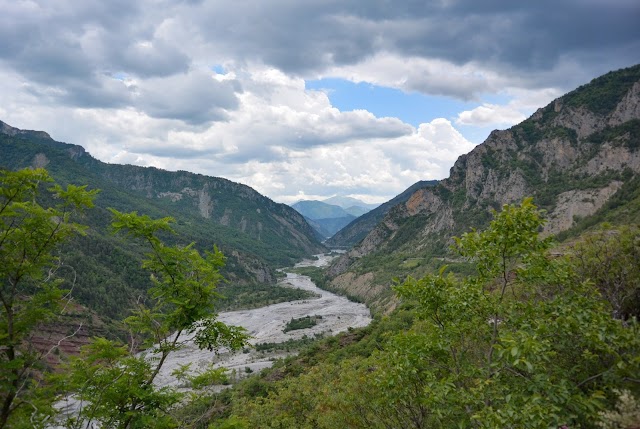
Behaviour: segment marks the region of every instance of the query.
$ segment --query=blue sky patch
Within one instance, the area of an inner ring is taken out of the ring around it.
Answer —
[[[478,106],[479,102],[464,102],[441,96],[431,96],[418,93],[406,93],[400,90],[366,83],[358,83],[336,78],[325,78],[325,79],[306,81],[306,89],[327,91],[332,105],[342,111],[348,111],[362,109],[369,111],[377,117],[396,117],[416,127],[421,123],[429,122],[436,118],[446,118],[452,121],[456,118],[459,112],[472,109]]]

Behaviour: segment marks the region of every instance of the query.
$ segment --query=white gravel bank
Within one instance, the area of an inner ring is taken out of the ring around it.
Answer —
[[[245,327],[252,337],[251,344],[284,342],[290,339],[299,339],[305,335],[311,337],[317,333],[326,333],[332,335],[345,331],[351,327],[364,327],[371,322],[370,312],[365,305],[349,301],[344,297],[320,289],[307,277],[287,272],[287,277],[280,282],[281,285],[303,289],[316,293],[320,297],[313,299],[281,303],[255,309],[221,313],[219,319],[227,324]],[[190,343],[184,349],[170,354],[156,380],[158,386],[178,386],[179,382],[170,374],[180,366],[191,363],[191,371],[196,372],[213,364],[216,367],[224,367],[230,370],[236,370],[236,374],[243,374],[248,366],[254,372],[270,366],[275,358],[283,357],[288,354],[283,352],[265,354],[252,348],[248,353],[239,352],[233,353],[223,351],[217,355],[213,352],[198,349],[194,344]],[[318,315],[317,324],[311,328],[291,331],[287,333],[282,332],[286,324],[293,318]],[[318,260],[305,260],[295,266],[325,266],[333,257],[318,254]]]

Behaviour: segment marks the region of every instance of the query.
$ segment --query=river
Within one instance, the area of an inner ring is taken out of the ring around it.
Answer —
[[[308,290],[318,295],[318,297],[300,301],[285,302],[255,309],[243,310],[220,313],[219,320],[227,324],[245,327],[252,338],[249,342],[253,345],[263,343],[276,343],[285,342],[290,339],[299,339],[305,336],[312,337],[316,334],[334,335],[352,328],[367,326],[371,321],[371,316],[367,307],[363,304],[353,302],[342,296],[320,289],[306,276],[286,272],[286,278],[280,281],[280,285]],[[286,356],[294,352],[259,352],[252,347],[239,352],[231,353],[224,350],[217,354],[206,350],[200,350],[190,341],[184,348],[169,355],[155,381],[158,386],[171,386],[178,387],[180,383],[171,373],[184,364],[191,364],[190,370],[194,373],[212,366],[217,367],[224,367],[238,375],[263,369],[272,365],[274,359]],[[283,333],[284,326],[293,318],[300,318],[305,316],[321,316],[314,327]],[[333,257],[326,255],[316,255],[317,259],[301,261],[296,267],[328,265]]]

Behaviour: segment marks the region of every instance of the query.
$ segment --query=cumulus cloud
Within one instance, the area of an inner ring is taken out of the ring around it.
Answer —
[[[445,178],[450,167],[458,156],[472,149],[473,145],[461,136],[446,119],[436,119],[430,123],[422,124],[410,134],[392,139],[363,140],[329,147],[316,147],[300,152],[291,152],[287,158],[275,163],[252,162],[240,168],[246,183],[282,201],[295,202],[303,195],[320,195],[343,194],[378,196],[379,202],[397,194],[419,180]]]
[[[544,106],[561,95],[560,91],[554,88],[549,88],[537,91],[510,88],[505,94],[512,100],[507,103],[502,105],[489,103],[485,103],[471,110],[463,111],[459,113],[456,119],[456,124],[461,125],[483,127],[507,127],[523,121],[527,118],[527,114],[536,109]]]
[[[485,103],[477,108],[459,113],[456,123],[463,125],[481,126],[483,127],[490,126],[511,125],[522,121],[527,118],[524,114],[517,110],[507,106]]]
[[[68,120],[42,122],[43,127],[57,139],[84,145],[93,155],[109,162],[152,165],[171,170],[183,169],[210,175],[221,176],[247,184],[280,201],[293,202],[301,195],[328,195],[342,193],[368,195],[370,200],[382,201],[397,194],[418,180],[446,177],[449,168],[458,156],[474,147],[445,119],[438,119],[415,128],[396,118],[378,118],[366,111],[342,112],[332,106],[325,92],[306,90],[302,79],[289,77],[275,70],[261,68],[253,70],[246,69],[237,75],[244,92],[238,94],[238,108],[229,112],[227,120],[204,124],[198,127],[173,119],[159,119],[141,110],[76,109],[66,106],[61,113]],[[7,115],[7,122],[18,127],[29,121],[22,113],[0,109],[0,115]],[[51,106],[42,105],[28,113],[37,117],[53,117]]]

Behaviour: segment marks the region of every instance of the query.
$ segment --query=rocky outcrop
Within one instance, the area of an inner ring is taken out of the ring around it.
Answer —
[[[25,136],[34,137],[42,139],[51,139],[49,134],[43,131],[24,130],[13,127],[1,121],[0,122],[0,133],[5,134],[11,136]]]
[[[353,271],[361,259],[384,253],[399,253],[405,257],[416,256],[443,257],[453,235],[458,235],[472,227],[483,227],[490,218],[490,211],[532,195],[536,204],[547,211],[548,222],[543,233],[554,234],[571,228],[576,221],[595,214],[629,181],[640,175],[640,65],[603,76],[539,109],[526,121],[507,130],[492,132],[488,138],[469,153],[460,157],[451,169],[450,176],[436,186],[417,190],[404,202],[391,209],[382,221],[356,246],[333,263],[329,272],[334,277],[333,286],[358,291],[358,295],[371,302],[390,285],[377,284],[374,276],[368,277],[358,268],[360,283],[370,281],[368,286],[360,285],[354,290],[345,279],[354,279]]]
[[[623,182],[614,180],[608,185],[600,189],[572,190],[559,194],[557,198],[557,202],[555,210],[548,215],[546,224],[543,231],[545,235],[552,235],[571,228],[577,219],[586,217],[594,214],[606,203],[613,194],[622,187]]]

